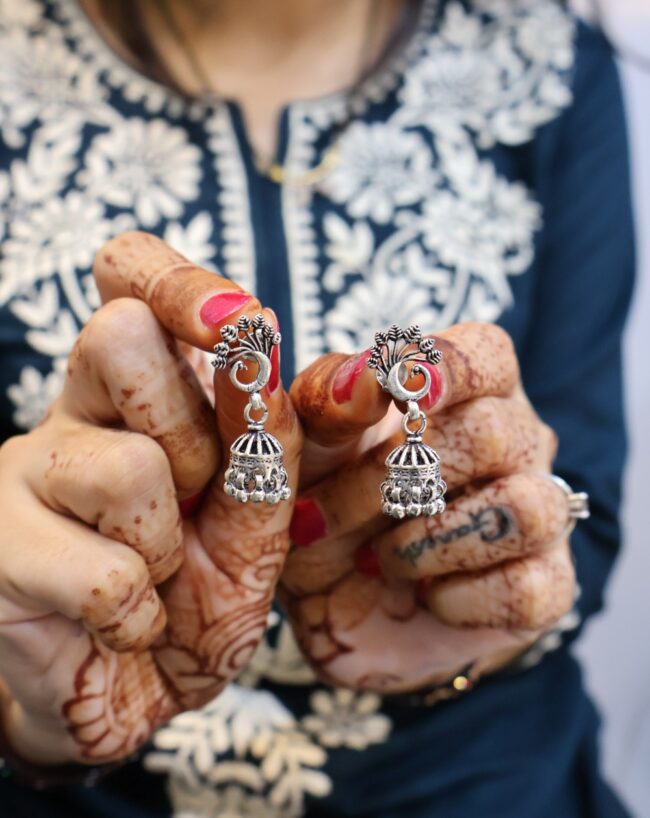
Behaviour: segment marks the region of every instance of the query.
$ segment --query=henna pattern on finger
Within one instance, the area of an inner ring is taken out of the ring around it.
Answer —
[[[62,713],[67,729],[78,748],[78,760],[90,763],[103,763],[127,757],[146,741],[152,732],[181,711],[200,707],[216,695],[245,668],[263,636],[275,588],[289,545],[287,530],[272,535],[245,537],[236,542],[228,541],[228,551],[218,559],[211,558],[201,543],[190,538],[193,561],[185,561],[179,572],[160,589],[169,617],[167,626],[150,650],[117,654],[89,635],[89,649],[74,677],[74,693],[62,704]],[[213,558],[218,549],[213,545]]]
[[[150,654],[116,654],[91,637],[90,648],[74,679],[74,695],[62,704],[62,712],[68,731],[78,746],[80,760],[95,763],[103,763],[124,758],[136,750],[154,730],[177,712],[177,707],[157,671]]]
[[[469,512],[469,522],[461,526],[439,534],[430,534],[425,537],[415,540],[403,547],[396,546],[392,552],[400,559],[408,562],[415,567],[418,560],[425,551],[431,550],[440,545],[446,545],[463,538],[473,533],[478,533],[482,543],[494,543],[508,535],[514,529],[514,524],[507,510],[501,507],[488,507],[476,513]]]

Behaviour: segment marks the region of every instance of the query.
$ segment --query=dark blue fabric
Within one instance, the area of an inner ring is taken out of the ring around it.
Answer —
[[[537,256],[529,273],[512,279],[514,306],[499,321],[513,336],[521,361],[524,384],[534,406],[559,435],[560,447],[556,470],[577,489],[589,491],[594,516],[576,530],[573,540],[582,595],[578,605],[585,616],[601,607],[604,583],[619,545],[620,478],[625,452],[622,406],[621,332],[631,293],[634,264],[626,133],[618,78],[609,45],[598,33],[579,27],[573,105],[522,147],[498,146],[486,154],[507,178],[519,178],[532,188],[544,208],[545,225],[538,238]],[[327,770],[336,784],[332,795],[311,804],[309,818],[348,816],[359,818],[620,818],[627,814],[600,778],[597,749],[598,717],[583,688],[579,669],[565,648],[529,671],[509,678],[486,681],[466,698],[427,710],[411,710],[394,705],[387,711],[396,723],[391,741],[364,751],[332,750]],[[92,790],[75,787],[37,795],[8,781],[0,782],[0,815],[12,818],[157,818],[170,814],[160,778],[131,765]],[[260,296],[281,314],[283,328],[290,324],[285,248],[273,243],[277,191],[258,177],[259,186],[252,192],[260,277]],[[299,714],[307,710],[307,690],[273,687],[274,691]],[[13,355],[6,329],[0,327],[3,355]],[[287,358],[285,376],[291,375],[292,361]]]

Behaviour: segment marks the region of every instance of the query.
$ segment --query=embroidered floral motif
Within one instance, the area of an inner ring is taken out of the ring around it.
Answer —
[[[12,280],[27,284],[51,277],[57,273],[63,276],[74,276],[76,269],[88,269],[92,264],[94,247],[100,246],[111,236],[111,225],[105,217],[104,207],[99,201],[89,200],[77,191],[71,191],[63,197],[50,199],[28,211],[23,219],[17,219],[12,223],[11,236],[5,241],[3,249],[5,257],[3,269]]]
[[[281,620],[277,613],[272,611],[269,620],[269,629],[275,638],[275,643],[272,647],[268,639],[268,631],[266,637],[262,639],[249,665],[238,678],[238,684],[248,687],[257,687],[263,679],[280,684],[303,685],[313,684],[317,679],[316,675],[304,659],[297,645],[292,629],[286,620]]]
[[[5,26],[17,26],[25,28],[33,25],[38,22],[42,12],[41,5],[35,0],[21,0],[20,4],[12,0],[0,0],[0,18]]]
[[[121,122],[108,132],[95,137],[86,155],[85,168],[78,174],[78,181],[93,196],[117,207],[133,209],[136,218],[145,227],[154,227],[162,217],[177,218],[183,213],[183,203],[195,200],[199,192],[200,171],[199,164],[201,154],[198,147],[189,143],[186,132],[179,127],[171,127],[163,120],[128,119]]]
[[[388,223],[397,207],[416,203],[423,199],[431,188],[435,178],[431,154],[424,141],[418,134],[405,132],[388,124],[379,123],[371,125],[356,122],[346,132],[339,142],[341,161],[339,165],[329,176],[323,187],[325,193],[335,202],[346,203],[348,212],[355,218],[369,217],[380,224]]]
[[[145,766],[153,771],[170,773],[179,786],[181,795],[190,795],[203,811],[216,802],[213,787],[226,782],[237,782],[237,797],[248,798],[247,803],[258,804],[251,794],[262,793],[277,815],[298,816],[302,814],[305,795],[324,796],[331,790],[331,780],[320,769],[326,761],[326,754],[299,725],[289,711],[273,696],[267,692],[246,690],[237,685],[230,685],[218,698],[200,711],[181,714],[154,736],[155,751],[145,756]],[[234,760],[218,758],[229,751],[233,752]],[[183,808],[183,799],[174,805],[177,810]]]
[[[381,705],[380,697],[371,693],[356,693],[350,690],[338,689],[330,693],[324,690],[318,690],[313,693],[310,700],[313,713],[302,718],[302,725],[307,731],[316,736],[322,745],[329,748],[346,747],[356,750],[362,750],[372,744],[381,743],[387,739],[391,729],[391,722],[389,718],[378,712]]]
[[[274,806],[265,798],[251,793],[244,788],[236,785],[229,785],[220,790],[208,788],[193,789],[177,778],[170,778],[168,789],[171,802],[175,805],[175,818],[291,818],[290,813]]]
[[[25,366],[21,373],[19,383],[8,387],[8,393],[16,408],[13,419],[17,426],[25,428],[31,428],[38,424],[44,415],[48,407],[58,395],[62,387],[66,366],[66,359],[56,359],[53,370],[44,376],[32,366]]]
[[[169,245],[196,264],[200,265],[209,269],[213,267],[213,262],[216,252],[216,247],[212,240],[214,236],[214,225],[212,217],[209,212],[203,211],[194,216],[186,226],[179,222],[170,222],[167,226],[163,238]]]
[[[85,70],[79,57],[68,49],[59,33],[50,27],[46,35],[31,35],[21,27],[4,28],[4,20],[0,19],[0,34],[2,45],[0,49],[0,134],[7,145],[13,148],[21,147],[26,141],[25,129],[40,119],[54,130],[77,128],[88,122],[105,119],[109,114],[102,105],[105,93],[93,74]]]
[[[396,323],[403,327],[418,322],[427,327],[436,326],[439,312],[431,305],[431,295],[429,289],[415,285],[405,278],[394,277],[377,270],[367,281],[359,281],[352,285],[337,303],[337,308],[326,315],[326,340],[331,347],[342,351],[353,352],[370,344],[376,328]]]
[[[574,56],[574,22],[555,2],[483,0],[465,4],[453,0],[443,5],[437,30],[422,43],[397,93],[400,104],[380,123],[357,123],[340,138],[341,161],[318,191],[342,210],[328,207],[323,219],[325,275],[319,283],[313,257],[305,249],[317,243],[317,227],[310,219],[311,200],[286,191],[286,218],[298,226],[294,239],[292,281],[302,298],[301,311],[296,313],[297,333],[302,338],[300,368],[324,350],[323,336],[329,348],[351,352],[369,344],[371,325],[379,326],[387,309],[396,321],[395,310],[402,311],[399,321],[415,321],[434,330],[462,319],[494,320],[513,303],[508,277],[526,272],[533,258],[535,233],[542,225],[540,208],[524,185],[499,177],[493,163],[481,153],[499,143],[513,145],[528,141],[539,126],[555,117],[571,101],[569,78]],[[294,115],[294,141],[287,152],[299,173],[313,158],[312,147],[319,132],[309,104],[302,109],[304,124]],[[325,331],[318,317],[324,296],[334,296],[335,304],[324,317]],[[372,223],[391,225],[388,232],[373,229]]]
[[[438,33],[429,39],[419,61],[408,73],[400,94],[403,106],[396,116],[404,126],[425,124],[433,132],[453,134],[461,127],[473,131],[481,148],[489,148],[497,142],[519,144],[530,138],[537,127],[556,116],[571,100],[566,75],[573,62],[574,22],[557,3],[528,0],[506,3],[481,0],[467,7],[459,2],[447,3]]]

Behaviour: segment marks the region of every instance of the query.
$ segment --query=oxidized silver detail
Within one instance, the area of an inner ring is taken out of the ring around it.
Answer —
[[[402,422],[407,441],[393,450],[386,460],[387,476],[381,487],[382,507],[385,514],[400,520],[405,517],[432,516],[442,513],[446,507],[444,496],[447,487],[441,476],[439,455],[423,441],[422,436],[426,428],[426,417],[416,402],[427,394],[431,386],[431,374],[424,364],[437,365],[443,356],[435,347],[435,339],[423,338],[419,326],[413,325],[404,330],[394,324],[388,331],[376,333],[368,364],[370,368],[376,369],[377,379],[384,390],[389,392],[394,400],[407,403],[407,410]],[[406,388],[410,378],[422,376],[424,385],[415,389]],[[410,428],[417,422],[417,429]],[[408,361],[413,364],[409,370]]]
[[[225,475],[224,492],[244,504],[250,500],[255,503],[264,502],[273,505],[290,498],[291,494],[283,461],[283,447],[274,436],[260,429],[254,429],[251,423],[248,431],[235,440],[230,449],[230,463]]]
[[[548,476],[565,494],[567,502],[567,514],[568,518],[566,531],[564,532],[564,536],[568,536],[574,529],[579,519],[588,519],[591,515],[589,507],[589,495],[585,492],[575,492],[567,482],[559,476],[553,474]]]
[[[406,517],[431,516],[442,513],[446,507],[444,496],[447,487],[440,474],[440,459],[435,450],[422,442],[421,436],[409,434],[405,443],[394,449],[386,459],[387,477],[381,486],[384,513],[398,519]]]
[[[214,347],[215,357],[212,363],[218,369],[230,368],[229,377],[234,386],[249,394],[249,400],[244,410],[244,417],[248,425],[248,430],[234,441],[230,450],[230,463],[225,473],[224,492],[240,502],[264,502],[273,505],[290,498],[291,492],[283,459],[283,448],[280,442],[263,428],[268,416],[268,410],[259,393],[268,383],[271,373],[270,357],[273,347],[281,343],[281,336],[273,327],[266,323],[263,314],[258,314],[251,320],[245,316],[240,317],[236,326],[228,324],[221,329],[222,341]],[[243,383],[236,375],[248,369],[247,363],[257,364],[257,377],[250,383]]]

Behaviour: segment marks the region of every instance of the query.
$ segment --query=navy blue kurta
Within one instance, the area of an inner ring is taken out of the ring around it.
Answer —
[[[239,108],[230,102],[186,103],[125,65],[105,46],[72,0],[24,0],[0,6],[0,405],[1,438],[32,428],[61,386],[66,359],[79,329],[99,304],[89,272],[93,254],[109,236],[137,226],[162,236],[187,256],[236,280],[277,312],[283,333],[283,377],[288,384],[294,373],[326,350],[351,351],[367,348],[374,331],[389,324],[418,322],[429,332],[468,318],[497,322],[511,333],[520,358],[524,384],[534,406],[561,438],[555,471],[590,494],[593,516],[572,535],[581,592],[576,611],[538,648],[535,667],[509,677],[484,681],[468,697],[426,709],[411,709],[370,694],[336,693],[314,684],[283,623],[274,625],[250,672],[190,722],[181,716],[154,736],[141,761],[128,765],[92,790],[74,786],[40,795],[0,781],[0,813],[11,818],[309,816],[449,818],[616,818],[626,813],[599,777],[596,748],[598,719],[566,646],[581,621],[601,607],[604,584],[619,546],[620,481],[625,452],[622,404],[621,334],[632,290],[634,251],[625,122],[619,82],[610,47],[602,35],[575,20],[552,0],[426,0],[412,42],[360,88],[357,115],[340,136],[341,164],[315,189],[280,188],[256,173]],[[316,163],[347,111],[344,93],[288,106],[281,118],[280,159],[296,174]]]

